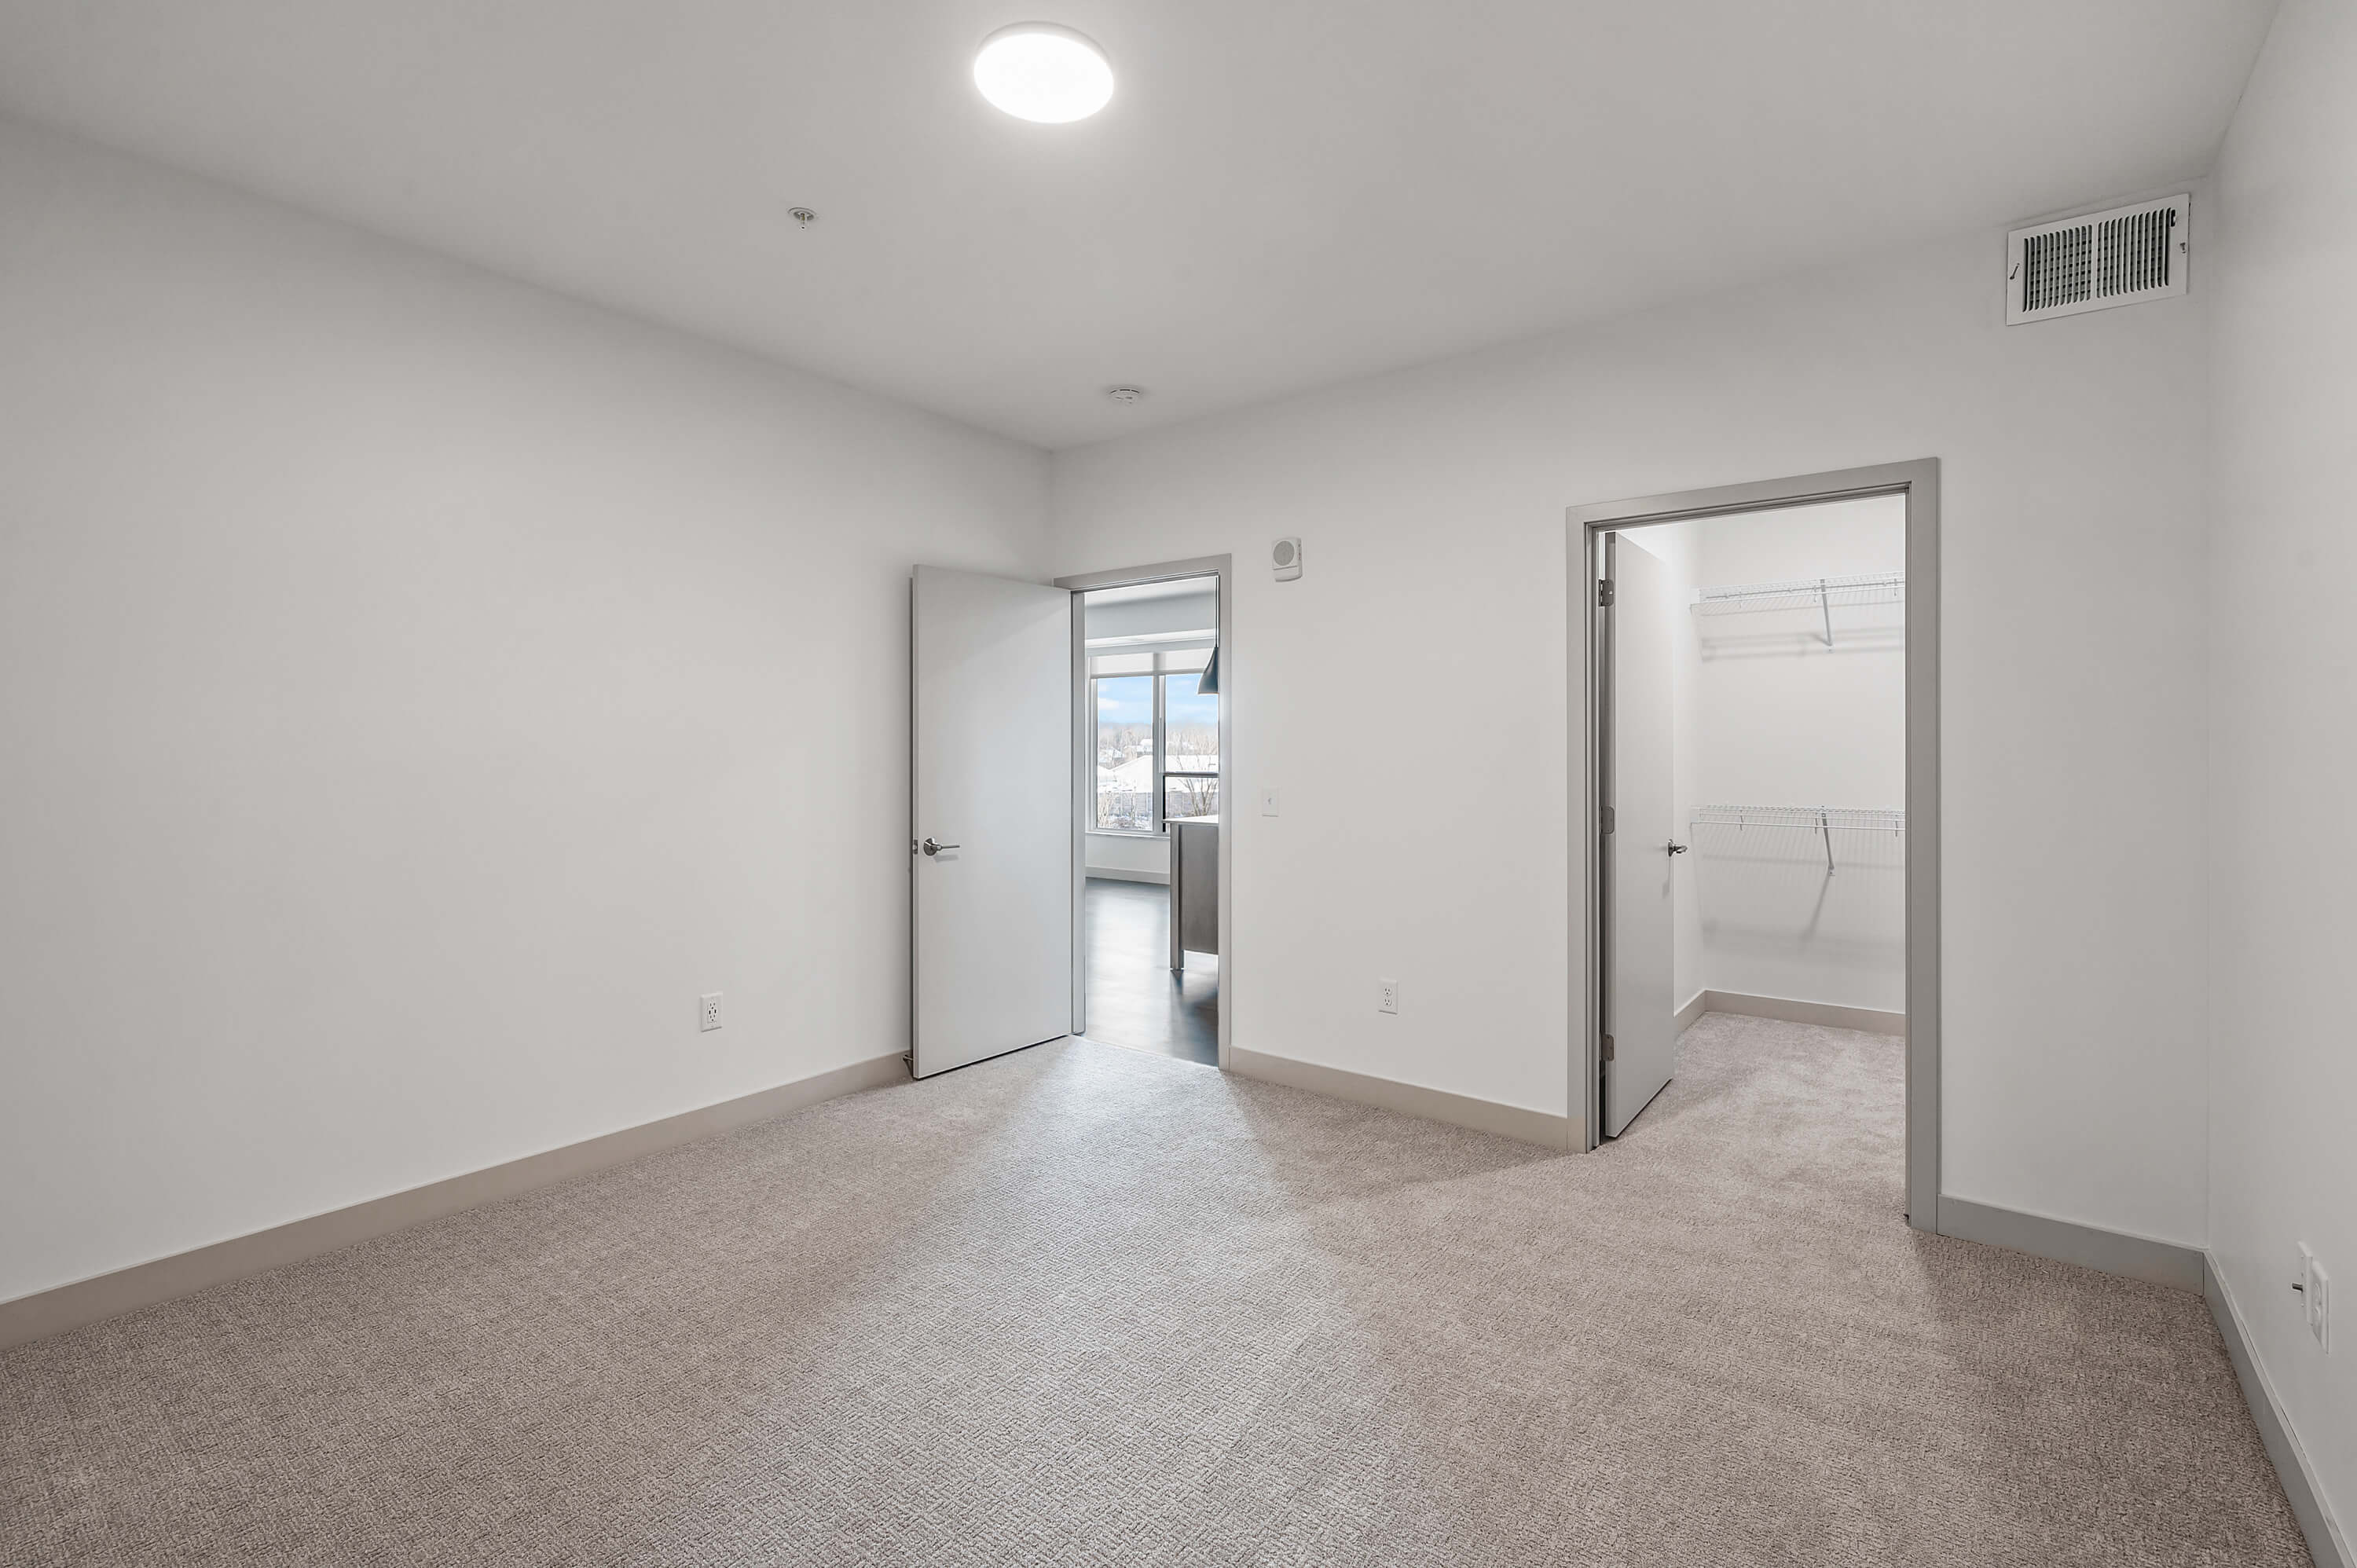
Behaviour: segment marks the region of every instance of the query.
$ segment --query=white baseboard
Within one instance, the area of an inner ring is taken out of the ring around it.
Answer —
[[[2330,1510],[2310,1462],[2252,1348],[2244,1318],[2214,1259],[2205,1256],[2203,1293],[2225,1345],[2246,1402],[2318,1568],[2357,1568],[2357,1555],[2352,1552],[2349,1537]]]
[[[1169,879],[1168,871],[1092,866],[1086,867],[1086,876],[1094,879],[1105,879],[1168,886]]]
[[[895,1053],[422,1187],[0,1303],[0,1350],[326,1252],[847,1094],[907,1079],[904,1058]],[[2306,1453],[2254,1353],[2240,1307],[2209,1254],[2201,1249],[1943,1195],[1938,1230],[1955,1239],[2002,1247],[2204,1294],[2268,1454],[2319,1568],[2357,1568],[2346,1533],[2332,1516]],[[1231,1047],[1228,1070],[1248,1077],[1559,1150],[1577,1146],[1570,1118]],[[1682,1026],[1706,1000],[1724,993],[1704,992],[1679,1012]]]
[[[2013,1250],[2203,1294],[2222,1338],[2248,1407],[2318,1568],[2357,1568],[2346,1533],[2330,1512],[2309,1460],[2254,1352],[2241,1311],[2211,1254],[2201,1249],[1944,1196],[1939,1201],[1939,1231],[1945,1236]]]
[[[1675,1016],[1675,1027],[1681,1035],[1708,1010],[1706,1004],[1710,993],[1706,991],[1697,991],[1684,1005],[1679,1008]]]
[[[1908,1022],[1904,1013],[1783,998],[1708,990],[1701,993],[1702,1012],[1719,1012],[1906,1037]]]
[[[2206,1255],[2201,1248],[1973,1201],[1943,1194],[1938,1204],[1938,1232],[1950,1237],[2009,1249],[2197,1294],[2203,1289]]]
[[[1228,1051],[1227,1070],[1237,1075],[1308,1090],[1332,1098],[1491,1133],[1560,1152],[1575,1148],[1574,1124],[1568,1117],[1232,1047]]]
[[[908,1080],[905,1058],[894,1052],[711,1105],[172,1255],[107,1273],[0,1303],[0,1348],[48,1337],[219,1284],[335,1251],[457,1212],[497,1201],[719,1133],[773,1118],[857,1090]]]

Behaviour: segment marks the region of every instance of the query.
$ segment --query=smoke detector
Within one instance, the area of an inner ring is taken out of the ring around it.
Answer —
[[[1141,401],[1146,394],[1143,390],[1135,386],[1121,385],[1106,389],[1105,396],[1115,404],[1125,406],[1134,405]]]

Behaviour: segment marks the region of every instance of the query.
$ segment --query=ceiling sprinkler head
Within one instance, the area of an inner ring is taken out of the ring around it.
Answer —
[[[1108,388],[1105,395],[1114,403],[1124,406],[1133,405],[1141,401],[1146,394],[1142,389],[1125,385]]]
[[[816,216],[813,210],[804,207],[796,207],[790,209],[790,216],[795,220],[800,227],[806,229],[814,220]]]

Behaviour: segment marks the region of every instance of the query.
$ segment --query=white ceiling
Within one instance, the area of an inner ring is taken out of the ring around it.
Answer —
[[[0,0],[0,111],[72,130],[1051,447],[1085,442],[1919,237],[2047,212],[2206,170],[2275,5],[2255,0]],[[1104,113],[1069,126],[1019,123],[983,104],[965,72],[976,44],[1000,24],[1035,18],[1073,25],[1105,46],[1119,84]],[[1102,395],[1118,382],[1149,392],[1125,410]],[[806,232],[787,216],[799,204],[821,215]]]

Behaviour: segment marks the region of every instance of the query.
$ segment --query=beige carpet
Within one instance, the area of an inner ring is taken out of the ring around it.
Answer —
[[[2298,1564],[2308,1561],[2200,1298],[1907,1230],[1900,1220],[1900,1047],[1878,1036],[1713,1015],[1688,1033],[1680,1078],[1622,1142],[1568,1158],[1100,1045],[1061,1045],[846,1101],[0,1357],[0,1562],[46,1563],[1694,1564]]]

